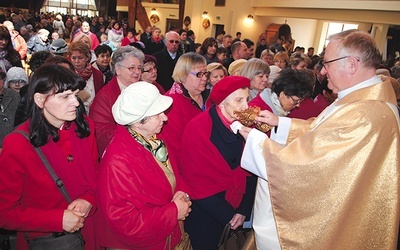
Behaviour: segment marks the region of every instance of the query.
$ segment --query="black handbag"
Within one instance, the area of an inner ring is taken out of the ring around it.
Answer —
[[[28,243],[29,250],[51,250],[55,249],[60,250],[85,250],[84,246],[85,242],[83,236],[80,231],[72,233],[62,232],[56,232],[46,236],[38,237],[34,239],[30,239],[27,232],[25,233],[25,237]],[[34,148],[57,186],[63,195],[66,200],[71,204],[71,200],[66,190],[63,182],[57,175],[52,168],[50,164],[43,153],[40,148],[36,147]],[[19,130],[14,130],[24,136],[29,140],[29,135],[25,131]]]
[[[221,236],[220,239],[218,246],[218,250],[241,250],[245,243],[248,237],[251,235],[252,231],[251,229],[240,229],[232,230],[230,224],[228,223],[225,227]]]

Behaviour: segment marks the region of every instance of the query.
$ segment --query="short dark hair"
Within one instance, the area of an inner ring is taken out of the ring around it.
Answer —
[[[236,36],[241,35],[243,33],[239,32],[236,32]]]
[[[282,91],[288,96],[296,96],[302,99],[306,98],[311,96],[313,92],[313,88],[315,84],[315,77],[311,70],[294,70],[290,68],[285,68],[280,72],[278,77],[274,80],[272,84],[271,91],[275,93],[279,96]]]
[[[187,36],[191,36],[194,35],[194,31],[192,30],[188,30],[187,32]]]
[[[228,53],[228,50],[227,49],[223,47],[219,47],[218,49],[217,47],[216,54]]]
[[[251,48],[249,47],[254,46],[254,42],[251,40],[247,38],[244,38],[242,42],[246,44],[247,48]]]
[[[94,51],[97,58],[100,54],[109,52],[109,53],[111,57],[112,51],[111,47],[105,44],[104,44],[97,46]]]

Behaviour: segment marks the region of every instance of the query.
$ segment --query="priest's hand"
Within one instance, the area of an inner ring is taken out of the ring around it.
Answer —
[[[242,226],[244,222],[246,217],[243,215],[236,213],[238,214],[235,214],[229,223],[230,223],[231,227],[231,229],[235,230],[236,229],[240,226]]]
[[[262,110],[264,111],[260,111],[259,115],[254,119],[259,122],[265,123],[271,126],[277,126],[279,122],[279,117],[276,115],[267,110]]]
[[[239,129],[239,132],[246,141],[248,136],[248,135],[252,129],[252,128],[247,127],[243,126]]]

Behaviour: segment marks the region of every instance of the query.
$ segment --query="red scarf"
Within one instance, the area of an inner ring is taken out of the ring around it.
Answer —
[[[86,68],[79,72],[78,70],[77,73],[82,77],[84,81],[86,81],[91,77],[93,72],[92,71],[91,65],[89,63],[88,66]]]
[[[152,39],[156,42],[154,43],[158,43],[162,40],[161,37],[158,37],[152,36]]]

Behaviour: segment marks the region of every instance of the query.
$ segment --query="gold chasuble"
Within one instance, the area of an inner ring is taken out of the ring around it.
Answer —
[[[395,249],[398,235],[400,203],[399,186],[399,123],[388,103],[396,105],[396,100],[389,79],[382,78],[384,82],[354,91],[336,102],[338,109],[322,122],[316,123],[317,119],[308,121],[293,119],[289,137],[291,141],[284,147],[269,139],[264,141],[264,150],[273,212],[277,227],[280,244],[283,249]]]

